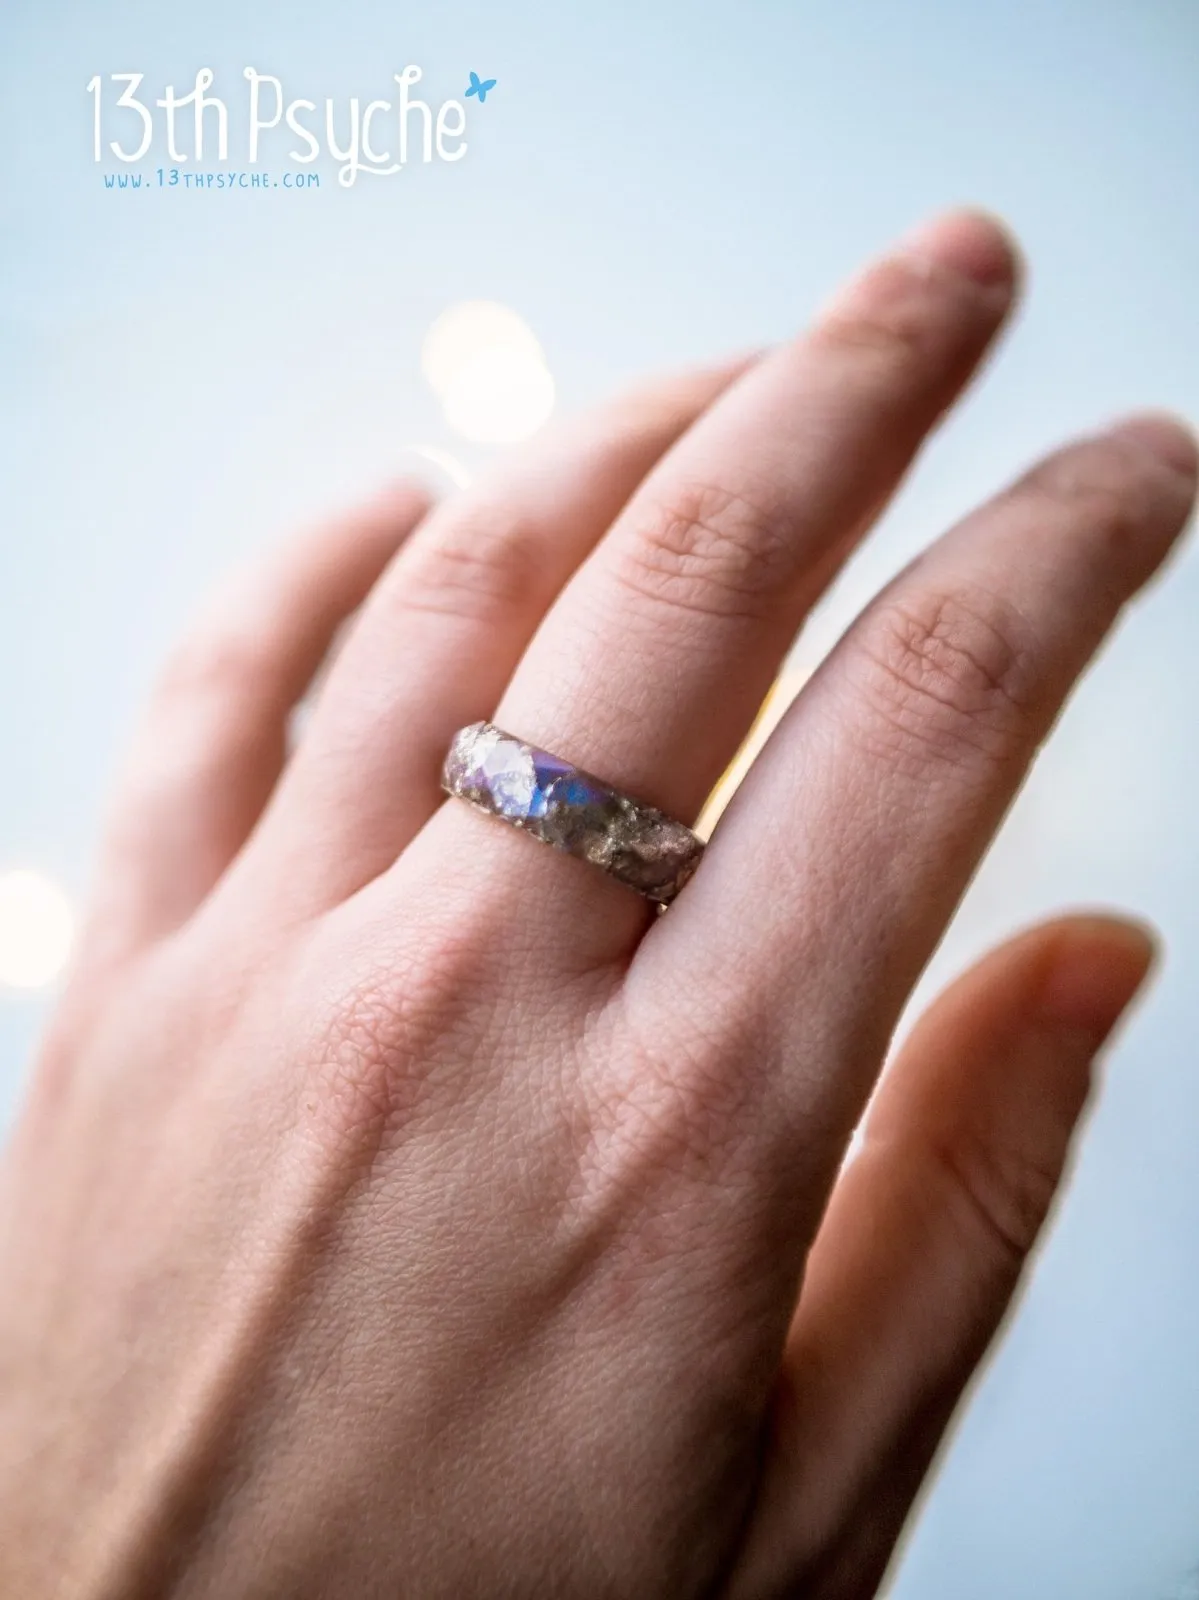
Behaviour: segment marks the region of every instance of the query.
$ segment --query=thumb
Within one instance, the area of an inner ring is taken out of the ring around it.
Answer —
[[[1095,1055],[1145,979],[1156,947],[1143,927],[1114,917],[1074,916],[1037,927],[994,951],[951,987],[920,1020],[885,1076],[866,1124],[862,1146],[836,1187],[815,1245],[785,1355],[774,1438],[742,1567],[729,1591],[737,1600],[801,1592],[810,1600],[861,1600],[881,1582],[904,1521],[958,1401],[1004,1316],[1059,1184],[1076,1124],[1088,1097]]]

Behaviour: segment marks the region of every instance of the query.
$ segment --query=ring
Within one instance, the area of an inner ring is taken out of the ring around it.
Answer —
[[[443,768],[442,785],[447,793],[505,821],[561,851],[590,862],[660,906],[668,906],[693,874],[705,845],[687,826],[615,789],[593,775],[484,721],[460,729],[454,736]]]

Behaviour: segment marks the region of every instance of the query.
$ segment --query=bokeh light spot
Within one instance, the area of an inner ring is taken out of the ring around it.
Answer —
[[[458,434],[475,443],[496,444],[518,442],[537,432],[553,413],[556,388],[538,340],[517,312],[491,301],[470,301],[448,308],[429,329],[422,351],[422,372],[440,399],[447,422]]]
[[[554,409],[555,393],[553,378],[543,363],[510,350],[497,348],[481,351],[461,368],[443,398],[443,409],[447,422],[459,433],[475,443],[514,443],[531,437],[545,424]]]
[[[70,902],[60,888],[37,872],[21,869],[0,873],[0,986],[31,990],[51,983],[63,970],[69,955],[74,932],[74,916]]]

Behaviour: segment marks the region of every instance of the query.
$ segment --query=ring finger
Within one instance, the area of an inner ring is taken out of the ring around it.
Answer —
[[[438,772],[454,729],[489,713],[548,604],[657,459],[753,358],[742,358],[714,367],[659,379],[557,431],[505,470],[435,509],[377,585],[330,674],[250,860],[248,881],[264,870],[286,887],[292,914],[301,916],[347,898],[388,866],[439,803]],[[313,848],[313,839],[329,841],[329,848]]]
[[[1015,275],[1012,248],[991,220],[964,212],[934,223],[864,274],[822,317],[808,336],[771,356],[739,381],[691,430],[650,476],[554,606],[526,654],[495,717],[501,726],[594,772],[672,814],[690,822],[744,734],[805,614],[898,481],[924,438],[979,362],[1011,303]],[[625,948],[645,917],[634,898],[594,873],[588,895],[610,897],[610,914],[592,919],[599,956]],[[572,864],[533,859],[524,842],[494,828],[491,850],[509,850],[525,893],[539,905],[552,898]],[[452,830],[431,854],[441,859],[461,848],[462,829],[490,826],[458,806],[434,819],[434,828]]]

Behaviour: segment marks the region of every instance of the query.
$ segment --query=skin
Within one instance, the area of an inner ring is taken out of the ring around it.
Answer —
[[[548,438],[496,477],[430,511],[411,486],[315,534],[241,581],[199,624],[162,677],[115,806],[80,952],[0,1174],[0,1593],[36,1598],[637,1596],[857,1600],[875,1594],[935,1450],[1013,1295],[1066,1163],[1100,1048],[1147,974],[1153,942],[1134,922],[1076,914],[1026,932],[967,973],[915,1026],[874,1093],[900,1011],[1073,682],[1184,527],[1195,491],[1196,445],[1179,423],[1145,416],[1061,449],[926,550],[855,622],[784,718],[721,821],[698,875],[661,919],[620,885],[439,794],[439,765],[454,729],[485,716],[690,820],[740,742],[798,627],[991,343],[1016,293],[1013,248],[994,221],[959,212],[927,226],[861,275],[792,345],[655,384]],[[292,754],[287,721],[345,618],[361,605]],[[842,1163],[869,1100],[861,1151]]]

